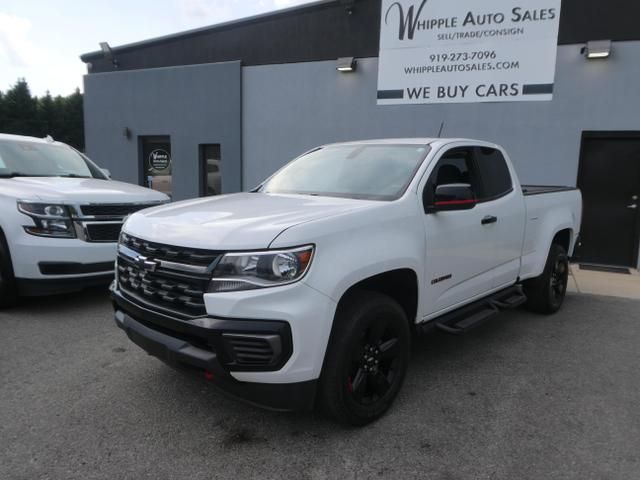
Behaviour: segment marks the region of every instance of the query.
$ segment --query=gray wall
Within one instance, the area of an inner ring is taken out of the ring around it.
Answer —
[[[173,166],[173,195],[176,200],[198,196],[198,144],[221,143],[223,192],[238,191],[241,187],[241,62],[222,63],[96,74],[84,76],[85,98],[85,138],[88,155],[104,168],[108,168],[115,179],[139,183],[139,136],[154,135],[170,135]],[[126,126],[132,131],[130,140],[122,134]]]
[[[622,42],[613,44],[613,55],[608,59],[587,61],[580,53],[580,45],[559,46],[554,97],[550,102],[392,106],[376,106],[377,76],[377,58],[360,59],[355,74],[339,74],[333,61],[295,64],[243,67],[243,187],[251,188],[288,160],[314,146],[330,142],[378,137],[435,136],[442,121],[446,123],[443,136],[474,137],[503,144],[510,153],[524,183],[561,184],[576,185],[581,132],[585,130],[640,130],[640,42]]]

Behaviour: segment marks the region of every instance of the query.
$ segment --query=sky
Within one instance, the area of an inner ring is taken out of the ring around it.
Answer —
[[[77,88],[82,89],[82,77],[86,72],[86,67],[79,57],[83,53],[99,50],[99,42],[106,41],[113,47],[129,43],[231,20],[310,2],[315,0],[90,0],[0,0],[0,91],[6,91],[21,77],[26,79],[34,95],[42,96],[48,91],[53,95],[69,95]]]

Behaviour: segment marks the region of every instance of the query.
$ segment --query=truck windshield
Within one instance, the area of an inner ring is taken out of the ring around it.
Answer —
[[[289,193],[380,200],[393,200],[399,198],[405,191],[429,150],[428,145],[397,145],[350,144],[323,147],[300,157],[287,165],[266,181],[259,191],[267,193]]]
[[[68,146],[33,142],[7,141],[0,140],[0,178],[23,176],[93,178],[103,179],[107,178],[94,163]]]

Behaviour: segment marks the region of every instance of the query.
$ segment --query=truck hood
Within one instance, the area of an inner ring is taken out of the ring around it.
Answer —
[[[87,203],[120,203],[166,201],[169,197],[156,191],[135,185],[117,181],[88,178],[40,177],[16,177],[7,179],[0,179],[0,193],[12,196],[17,199],[36,200],[68,204]]]
[[[384,202],[315,196],[253,193],[234,194],[179,202],[145,210],[132,215],[125,224],[124,231],[134,236],[150,241],[188,247],[215,250],[238,250],[267,248],[274,239],[286,229],[299,224],[330,216],[372,208]]]

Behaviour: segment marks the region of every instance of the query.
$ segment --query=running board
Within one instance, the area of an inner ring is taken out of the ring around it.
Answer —
[[[465,333],[481,325],[502,310],[517,308],[527,300],[521,285],[515,285],[483,299],[446,314],[431,322],[418,326],[418,330],[425,333],[433,329],[434,327],[447,333],[457,335]]]

